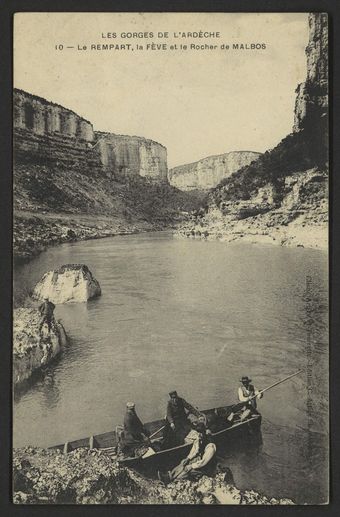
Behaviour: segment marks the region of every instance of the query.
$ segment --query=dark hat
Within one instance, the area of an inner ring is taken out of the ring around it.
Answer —
[[[249,376],[243,376],[240,380],[240,382],[244,383],[247,382],[251,382],[251,379],[247,377]]]
[[[174,391],[169,392],[169,396],[172,397],[177,397],[178,395],[177,396],[177,391],[174,390]]]

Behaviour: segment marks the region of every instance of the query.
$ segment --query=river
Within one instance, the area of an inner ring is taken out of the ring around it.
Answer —
[[[262,429],[263,445],[253,451],[236,452],[220,460],[232,470],[237,487],[261,491],[269,496],[293,498],[298,503],[321,503],[327,500],[328,444],[328,287],[327,254],[322,251],[304,249],[175,239],[167,231],[110,238],[62,245],[48,250],[30,262],[14,269],[15,295],[30,289],[46,270],[68,263],[86,263],[102,287],[102,297],[86,303],[57,306],[55,315],[61,319],[70,338],[68,346],[57,360],[25,390],[14,397],[13,443],[15,447],[26,445],[46,446],[110,430],[122,421],[126,401],[135,400],[138,414],[145,421],[164,417],[168,391],[175,389],[190,402],[202,408],[234,403],[241,375],[249,375],[257,387],[264,387],[302,368],[304,373],[268,392],[258,405],[263,417]]]

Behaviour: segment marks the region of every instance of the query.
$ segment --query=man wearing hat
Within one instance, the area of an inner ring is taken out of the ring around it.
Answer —
[[[126,407],[126,412],[124,418],[124,430],[123,435],[121,439],[121,447],[124,452],[130,452],[140,445],[149,441],[148,440],[149,433],[148,432],[137,415],[135,409],[135,402],[127,402]]]
[[[158,476],[160,480],[166,483],[179,479],[187,479],[185,478],[197,479],[206,474],[212,474],[212,469],[216,468],[216,456],[216,445],[212,442],[211,433],[202,421],[199,421],[194,427],[195,431],[195,435],[192,447],[187,457],[182,460],[180,464],[175,467],[172,471],[169,471],[165,474],[158,472]]]
[[[170,399],[167,405],[167,414],[166,418],[172,429],[175,433],[176,438],[179,443],[183,442],[184,438],[189,431],[191,427],[190,423],[186,417],[191,414],[198,418],[201,416],[201,413],[183,398],[178,396],[177,391],[172,391],[169,393]]]
[[[48,327],[48,331],[50,334],[53,318],[53,314],[55,307],[55,305],[51,302],[49,300],[46,296],[43,303],[39,306],[39,311],[41,315],[41,320],[39,326],[39,333],[41,333],[43,326],[46,322]]]
[[[245,402],[246,404],[253,412],[257,412],[257,399],[263,398],[263,394],[259,392],[259,391],[255,386],[251,384],[251,380],[248,376],[244,376],[240,379],[241,385],[238,389],[238,397],[241,402]]]

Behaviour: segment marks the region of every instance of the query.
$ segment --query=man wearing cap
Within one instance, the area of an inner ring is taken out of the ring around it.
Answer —
[[[132,451],[137,447],[142,444],[148,441],[148,432],[137,415],[135,410],[135,406],[134,402],[127,402],[126,407],[126,412],[124,418],[124,429],[123,436],[121,441],[121,445],[124,452],[128,452]]]
[[[170,399],[167,405],[167,414],[166,418],[172,429],[175,433],[177,439],[181,444],[186,434],[190,431],[191,426],[187,418],[188,414],[193,414],[198,418],[202,416],[200,412],[190,404],[183,398],[178,396],[177,391],[172,391],[169,393]]]
[[[53,318],[53,314],[55,307],[55,305],[51,302],[49,300],[46,296],[43,303],[39,306],[39,311],[41,315],[41,318],[39,326],[39,333],[41,333],[43,326],[46,322],[48,327],[48,331],[50,334]]]
[[[216,445],[212,442],[211,433],[206,427],[203,422],[198,422],[195,426],[195,433],[192,447],[187,457],[182,460],[180,464],[175,467],[172,471],[169,471],[165,474],[158,472],[158,476],[160,480],[166,483],[179,479],[191,478],[196,479],[206,474],[211,474],[213,469],[216,467],[216,462],[212,461],[216,458]]]
[[[254,385],[250,384],[252,380],[247,377],[248,376],[244,376],[240,379],[241,385],[238,389],[238,397],[241,402],[246,402],[246,404],[253,412],[257,412],[257,399],[263,398],[263,394],[259,392],[259,391]]]

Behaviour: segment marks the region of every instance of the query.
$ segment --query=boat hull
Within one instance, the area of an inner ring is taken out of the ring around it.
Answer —
[[[235,421],[231,424],[226,422],[225,418],[230,412],[235,410],[235,406],[222,406],[224,407],[215,408],[202,411],[209,423],[209,427],[212,432],[212,438],[214,442],[218,447],[218,452],[223,451],[227,453],[234,450],[245,447],[250,443],[252,446],[261,442],[261,415],[258,413],[252,415],[246,419],[242,420],[241,411]],[[190,443],[160,451],[146,457],[131,457],[118,460],[120,465],[142,471],[147,471],[149,472],[163,468],[170,469],[179,463],[189,452],[192,444]],[[58,449],[66,453],[79,448],[98,449],[112,453],[118,444],[117,434],[115,430],[105,433],[96,435],[89,437],[71,441],[66,443],[50,447],[52,449]],[[155,433],[164,428],[165,420],[158,420],[152,422],[146,423],[145,426],[151,436],[154,432],[158,438],[162,438],[163,433]],[[221,416],[224,423],[214,427],[213,422],[217,414]]]
[[[247,420],[213,434],[212,439],[218,448],[218,452],[222,452],[226,454],[230,451],[234,451],[238,449],[246,447],[247,445],[254,446],[262,443],[261,430],[261,415],[257,415]],[[150,456],[137,458],[127,458],[119,461],[119,464],[139,471],[148,473],[166,468],[167,470],[171,469],[187,456],[193,444],[189,443],[170,449],[158,452]]]

